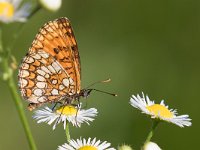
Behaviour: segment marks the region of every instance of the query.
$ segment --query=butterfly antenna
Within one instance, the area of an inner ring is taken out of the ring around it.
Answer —
[[[96,91],[110,95],[115,96],[117,96],[117,94],[111,93],[104,91],[96,89],[90,89]]]
[[[84,89],[87,89],[92,86],[99,83],[107,83],[111,81],[110,77],[109,79],[104,80],[102,81],[98,81],[93,83]]]

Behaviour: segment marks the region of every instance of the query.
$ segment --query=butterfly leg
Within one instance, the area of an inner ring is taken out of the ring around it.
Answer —
[[[53,111],[58,104],[63,104],[61,102],[58,102],[54,103],[54,106],[50,109]]]
[[[73,104],[77,106],[74,107],[77,107],[76,116],[75,115],[76,125],[77,123],[77,118],[78,112],[81,108],[80,99],[78,99],[80,98],[76,99],[78,103],[79,104]]]

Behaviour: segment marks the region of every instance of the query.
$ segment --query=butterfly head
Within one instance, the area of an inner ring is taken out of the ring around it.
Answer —
[[[86,99],[90,94],[93,89],[82,89],[80,93],[81,96]]]

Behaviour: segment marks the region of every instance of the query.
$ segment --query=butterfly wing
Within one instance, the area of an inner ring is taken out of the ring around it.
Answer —
[[[53,101],[58,101],[67,95],[73,95],[80,92],[80,61],[77,44],[70,24],[68,18],[61,18],[56,20],[46,23],[40,30],[32,44],[27,55],[23,60],[22,64],[19,70],[19,88],[20,86],[22,96],[27,100],[32,103],[43,103]]]

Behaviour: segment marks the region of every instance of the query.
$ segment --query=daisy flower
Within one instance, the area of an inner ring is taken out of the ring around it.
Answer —
[[[81,139],[74,140],[70,140],[69,144],[66,143],[61,146],[59,146],[57,150],[116,150],[113,148],[109,148],[111,144],[106,141],[102,142],[99,140],[97,141],[95,137],[93,140],[90,138],[87,140],[83,138],[84,139],[79,138]]]
[[[72,123],[72,125],[77,127],[81,127],[81,124],[85,122],[86,123],[89,125],[90,120],[91,122],[95,119],[93,117],[97,116],[97,109],[93,108],[87,109],[88,110],[78,108],[78,107],[73,106],[69,105],[65,105],[60,107],[54,111],[53,112],[50,108],[46,107],[40,110],[35,111],[33,118],[37,120],[37,123],[47,122],[50,126],[54,121],[53,130],[57,127],[55,126],[63,121],[64,129],[66,128],[66,123],[68,122]]]
[[[31,5],[27,3],[23,5],[20,7],[22,0],[0,0],[0,22],[8,23],[17,21],[18,22],[25,22],[27,17],[29,16],[30,12],[30,10],[29,12]]]
[[[134,107],[142,111],[142,113],[144,113],[151,116],[151,118],[153,118],[165,121],[171,123],[172,123],[181,127],[187,126],[191,126],[192,125],[191,120],[187,114],[186,115],[182,115],[178,116],[177,113],[177,111],[173,109],[169,109],[167,105],[164,104],[164,100],[162,100],[160,104],[155,104],[153,100],[152,102],[147,95],[146,97],[142,92],[142,96],[141,98],[138,94],[137,96],[133,95],[132,96],[130,100],[130,104]]]

